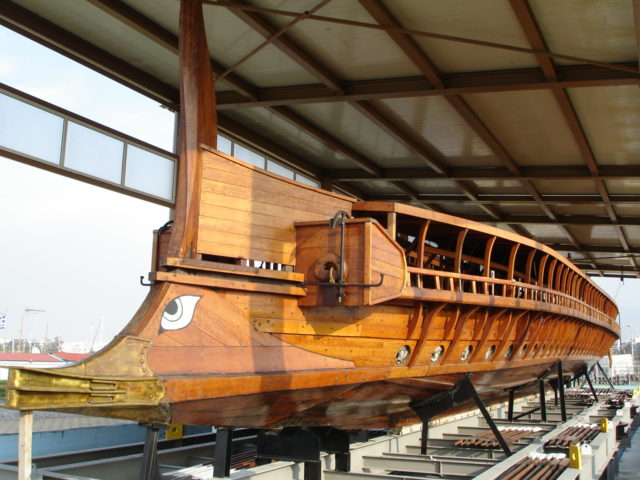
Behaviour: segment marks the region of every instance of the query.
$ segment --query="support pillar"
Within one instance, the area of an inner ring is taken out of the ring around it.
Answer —
[[[545,387],[544,380],[540,380],[539,383],[539,389],[540,405],[541,419],[543,422],[547,422],[546,402],[545,393]]]
[[[422,424],[421,441],[420,448],[420,452],[423,456],[427,454],[428,441],[429,427],[429,421],[423,421]]]
[[[601,373],[604,377],[612,390],[615,390],[615,388],[610,379],[598,361],[596,364],[596,365],[599,369]]]
[[[507,418],[509,422],[513,422],[514,418],[514,408],[515,392],[514,388],[509,390],[508,409],[508,413]]]
[[[561,414],[561,418],[563,422],[567,422],[567,417],[565,400],[564,385],[564,381],[562,365],[562,361],[559,360],[557,363],[557,371],[558,379],[557,383],[558,391],[558,397],[560,404]]]
[[[142,480],[161,480],[157,459],[157,446],[159,430],[164,427],[164,425],[156,424],[140,424],[147,427],[141,467],[139,478]]]
[[[585,369],[585,377],[594,398],[597,403],[598,401],[598,397],[596,392],[593,386],[592,382],[590,378],[590,370],[586,369],[586,366]],[[591,370],[592,372],[593,368],[593,366]]]
[[[213,476],[217,478],[230,477],[230,469],[232,448],[233,436],[233,428],[220,427],[216,431],[216,440],[214,454],[214,469]]]
[[[33,422],[33,411],[29,410],[21,410],[19,420],[19,451],[18,474],[18,480],[31,480],[32,460],[32,444]]]

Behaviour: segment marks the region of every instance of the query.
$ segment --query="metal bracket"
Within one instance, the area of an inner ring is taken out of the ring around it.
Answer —
[[[144,276],[140,276],[139,278],[140,280],[140,284],[143,286],[152,286],[156,283],[154,282],[145,283],[144,280],[145,277]]]

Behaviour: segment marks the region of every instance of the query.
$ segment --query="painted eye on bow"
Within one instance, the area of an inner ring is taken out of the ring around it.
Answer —
[[[184,328],[190,323],[193,317],[195,308],[201,296],[183,295],[172,300],[167,304],[163,312],[160,329],[161,331],[176,330]]]

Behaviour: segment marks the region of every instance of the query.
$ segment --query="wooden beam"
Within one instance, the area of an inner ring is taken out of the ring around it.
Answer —
[[[178,258],[192,258],[196,256],[197,236],[200,208],[202,157],[201,148],[202,144],[217,148],[217,122],[213,78],[204,23],[201,0],[181,0],[179,22],[180,27],[179,48],[180,74],[179,156],[176,201],[174,212],[174,223],[168,249],[168,256]]]

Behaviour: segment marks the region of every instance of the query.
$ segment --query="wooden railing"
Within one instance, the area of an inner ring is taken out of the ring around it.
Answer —
[[[465,293],[538,302],[551,306],[567,308],[583,314],[582,316],[590,319],[617,332],[619,328],[615,319],[602,311],[577,298],[562,292],[535,285],[517,281],[465,274],[455,273],[442,270],[428,269],[423,269],[415,267],[407,267],[411,280],[411,287],[448,292]]]

